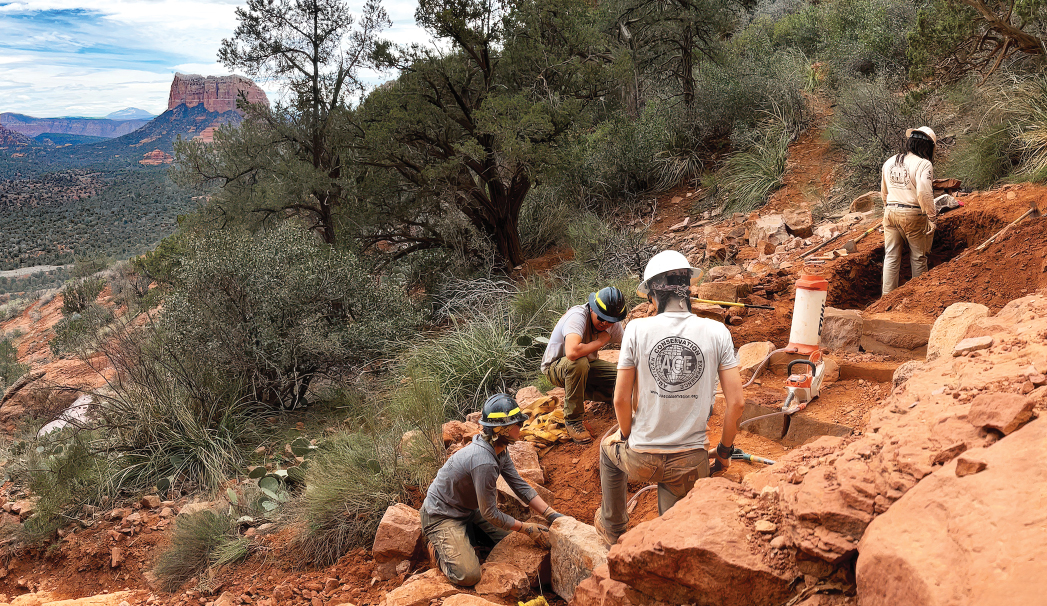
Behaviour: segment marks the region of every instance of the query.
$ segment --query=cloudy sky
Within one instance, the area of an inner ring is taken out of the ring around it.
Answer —
[[[75,116],[99,117],[126,107],[135,107],[157,114],[165,111],[170,84],[175,72],[221,75],[230,73],[215,60],[222,39],[231,36],[236,24],[234,9],[246,0],[0,0],[0,112],[15,112],[40,117]],[[417,41],[422,33],[412,22],[417,0],[384,0],[394,26],[385,35],[397,42]],[[281,96],[277,82],[258,82],[273,101]],[[364,0],[347,0],[351,10],[358,14]]]

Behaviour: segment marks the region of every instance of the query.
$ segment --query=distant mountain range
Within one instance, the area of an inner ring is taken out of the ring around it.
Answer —
[[[149,120],[137,119],[116,120],[97,118],[37,118],[23,114],[9,113],[1,113],[0,118],[0,126],[13,131],[21,133],[29,137],[34,137],[46,133],[73,135],[83,135],[95,137],[114,138],[131,132],[146,124]]]
[[[128,107],[108,114],[105,118],[109,120],[119,121],[134,120],[150,120],[157,116],[147,111],[132,107]]]

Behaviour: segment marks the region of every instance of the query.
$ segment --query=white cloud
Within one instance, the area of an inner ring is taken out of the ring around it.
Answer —
[[[0,95],[0,112],[13,111],[42,117],[68,115],[101,116],[131,105],[157,114],[165,110],[171,80],[175,72],[222,75],[230,72],[215,61],[222,38],[231,36],[237,24],[234,11],[245,0],[36,0],[0,4]],[[417,0],[386,0],[385,6],[394,24],[384,35],[398,44],[413,42],[427,37],[412,21]],[[282,97],[277,82],[259,82],[272,101]],[[364,0],[349,0],[350,10],[359,15]],[[47,15],[59,15],[61,19],[49,19]]]

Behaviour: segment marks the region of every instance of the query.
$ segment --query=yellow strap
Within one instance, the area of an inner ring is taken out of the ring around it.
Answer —
[[[600,306],[602,310],[606,311],[607,310],[607,306],[603,302],[599,296],[598,293],[595,297],[595,299]]]
[[[497,412],[488,414],[487,417],[489,419],[504,418],[518,414],[521,412],[519,406],[507,413],[505,412]]]

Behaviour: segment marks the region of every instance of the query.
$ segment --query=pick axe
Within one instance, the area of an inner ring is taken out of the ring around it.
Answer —
[[[1041,213],[1038,209],[1036,201],[1030,201],[1029,204],[1030,208],[1023,214],[1015,220],[1007,225],[975,249],[975,251],[980,252],[1006,232],[1013,226],[1030,216],[1039,217]]]

